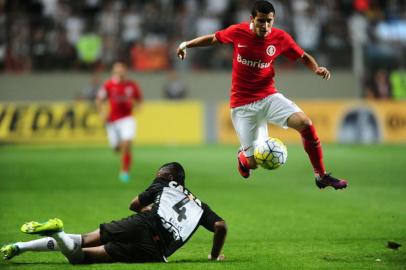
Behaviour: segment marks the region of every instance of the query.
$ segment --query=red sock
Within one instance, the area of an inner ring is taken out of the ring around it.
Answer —
[[[320,175],[321,176],[325,175],[325,170],[324,165],[322,160],[323,156],[323,154],[321,144],[316,132],[316,131],[313,125],[311,125],[300,132],[302,137],[302,140],[304,148],[308,155],[315,173]]]
[[[122,155],[122,171],[127,172],[129,171],[131,163],[132,157],[130,152],[124,152]]]

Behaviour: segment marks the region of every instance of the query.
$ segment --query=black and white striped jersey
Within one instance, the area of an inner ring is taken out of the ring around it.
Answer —
[[[153,203],[152,211],[147,216],[155,230],[159,235],[163,246],[164,256],[169,256],[188,241],[200,224],[210,231],[213,231],[214,223],[223,219],[210,209],[208,205],[202,202],[191,192],[186,188],[174,181],[169,181],[162,178],[156,178],[148,188],[138,196],[140,203],[145,206],[149,205]]]

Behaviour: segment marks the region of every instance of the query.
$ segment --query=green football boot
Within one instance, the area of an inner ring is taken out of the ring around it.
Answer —
[[[52,219],[49,219],[48,221],[41,223],[34,221],[28,222],[22,225],[21,230],[23,233],[32,234],[36,234],[48,236],[53,234],[54,233],[58,232],[63,231],[63,223],[60,219],[56,218]]]
[[[0,252],[1,253],[4,260],[8,260],[12,259],[12,258],[20,253],[20,251],[17,245],[15,244],[8,244],[1,247]]]

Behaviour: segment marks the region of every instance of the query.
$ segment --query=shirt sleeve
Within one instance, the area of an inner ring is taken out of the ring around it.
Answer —
[[[285,40],[284,38],[285,44],[283,52],[283,55],[290,59],[295,61],[296,60],[303,56],[304,52],[304,51],[294,40],[288,33],[285,33]]]
[[[162,187],[162,186],[156,183],[153,183],[143,192],[138,195],[138,198],[141,204],[141,205],[145,206],[149,205],[154,202],[156,196],[159,192]]]
[[[233,43],[235,38],[236,29],[236,25],[232,25],[227,28],[216,32],[215,35],[216,39],[221,43],[227,44],[229,43]]]
[[[214,211],[212,211],[208,205],[202,202],[202,206],[203,210],[204,211],[199,223],[201,225],[208,230],[212,232],[214,232],[214,224],[218,221],[223,221],[223,219],[217,215]]]

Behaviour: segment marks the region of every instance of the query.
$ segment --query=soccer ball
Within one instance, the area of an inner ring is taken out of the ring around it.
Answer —
[[[254,152],[254,156],[257,164],[268,170],[273,170],[278,168],[282,165],[286,163],[287,159],[287,149],[283,142],[279,139],[270,137],[263,142],[257,145]]]

